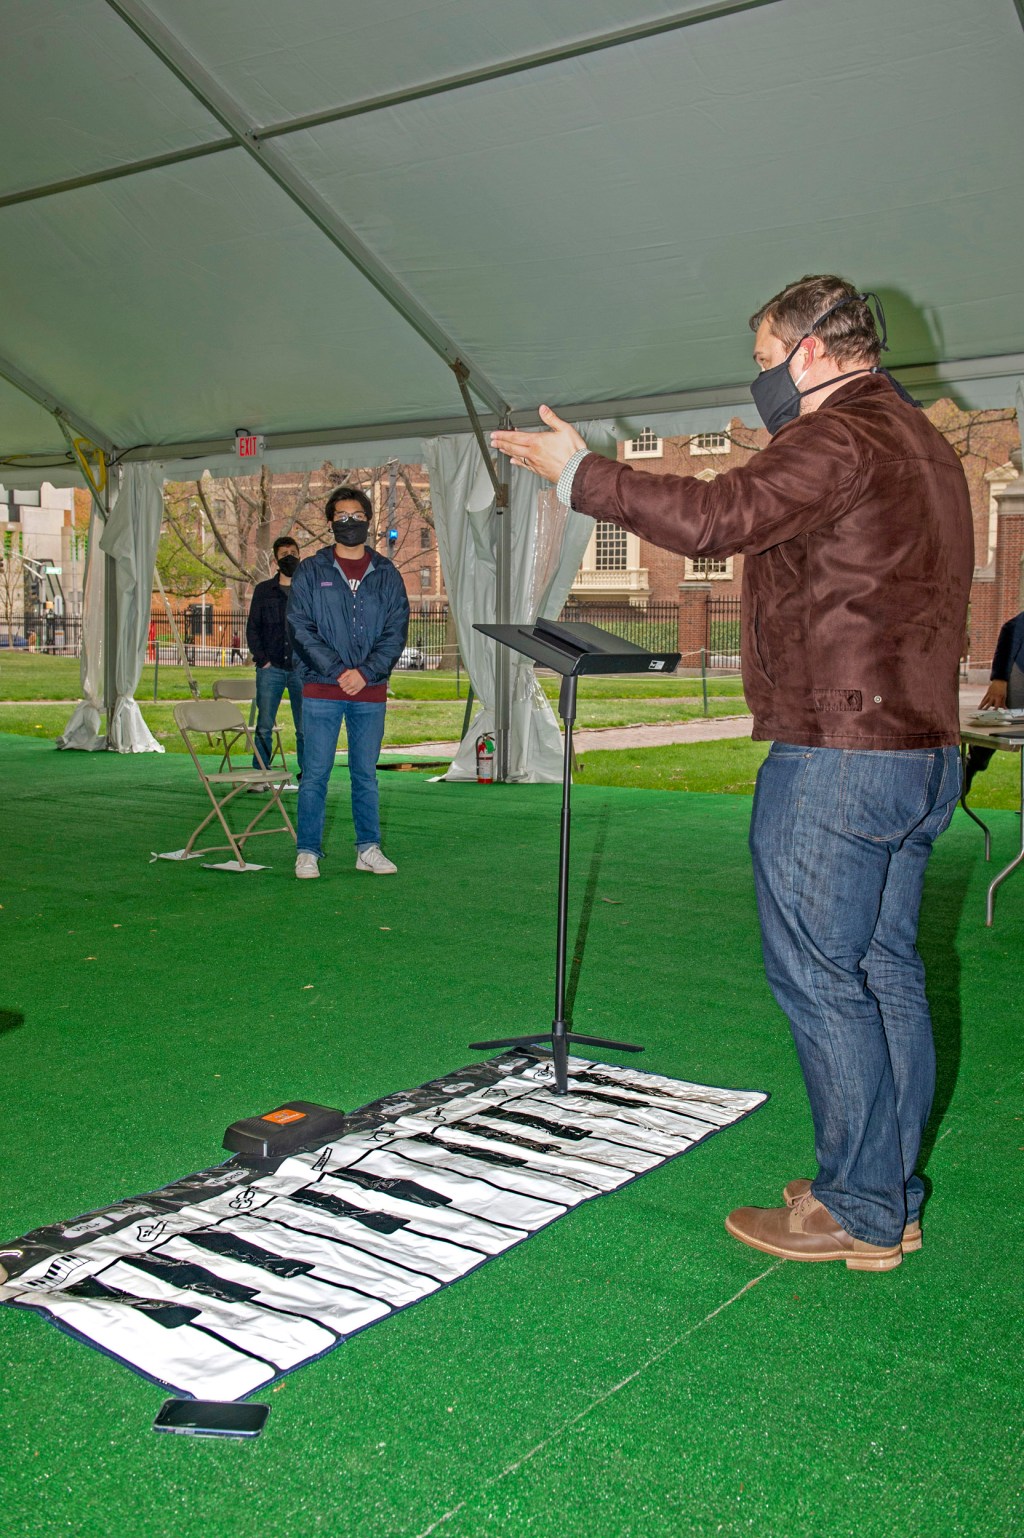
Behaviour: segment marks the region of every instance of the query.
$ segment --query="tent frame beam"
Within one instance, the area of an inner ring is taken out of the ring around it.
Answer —
[[[256,129],[231,95],[217,82],[173,32],[140,0],[106,0],[109,5],[189,91],[232,134],[233,138],[440,357],[451,366],[460,361],[467,371],[474,392],[500,415],[508,406],[501,393],[395,275],[383,263],[273,143],[261,143]]]
[[[0,356],[0,375],[21,392],[42,407],[62,425],[85,434],[96,447],[101,449],[109,456],[116,450],[113,442],[80,412],[71,408],[55,397],[35,380],[25,374],[7,359]]]
[[[537,52],[312,113],[293,117],[248,130],[254,144],[488,83],[555,64],[678,31],[712,20],[774,4],[780,0],[710,0],[705,4],[672,15]],[[218,139],[50,183],[40,184],[0,197],[0,208],[52,196],[238,148],[238,140],[233,131],[231,137]],[[1015,0],[1020,8],[1024,0]]]
[[[607,418],[632,420],[690,410],[750,407],[749,383],[741,382],[679,392],[558,405],[559,414],[572,421]],[[473,433],[475,427],[467,415],[348,426],[325,427],[266,435],[266,450],[283,450]],[[1004,377],[1017,380],[1024,376],[1024,353],[894,366],[893,371],[909,390],[927,393],[954,390],[959,379],[983,380]],[[174,443],[136,446],[122,454],[121,461],[168,461],[234,455],[234,438],[223,437]],[[538,425],[535,407],[512,408],[507,419],[520,429]],[[479,414],[476,419],[484,433],[502,426],[503,414]]]

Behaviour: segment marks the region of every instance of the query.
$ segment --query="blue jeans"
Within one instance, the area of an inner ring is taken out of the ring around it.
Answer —
[[[352,812],[358,851],[380,843],[379,802],[376,768],[384,733],[386,703],[308,698],[303,700],[305,736],[305,760],[297,807],[297,853],[310,852],[321,858],[327,790],[342,722],[346,725]]]
[[[272,731],[284,690],[288,690],[296,735],[296,753],[300,777],[303,771],[304,749],[302,684],[295,672],[271,665],[256,669],[256,687],[257,721],[254,735],[256,752],[253,758],[252,768],[269,767],[272,750]]]
[[[811,1105],[818,1170],[812,1193],[853,1237],[878,1245],[898,1243],[904,1224],[918,1218],[924,1189],[915,1167],[934,1092],[935,1057],[923,966],[915,945],[924,874],[934,840],[949,824],[961,786],[958,748],[898,751],[853,751],[774,743],[758,774],[750,836],[767,978],[777,1001],[788,1017]]]

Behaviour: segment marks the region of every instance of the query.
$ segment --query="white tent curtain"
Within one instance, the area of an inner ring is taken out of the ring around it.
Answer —
[[[120,493],[101,537],[101,549],[116,561],[118,636],[115,664],[115,702],[107,727],[108,748],[121,753],[164,752],[146,725],[134,696],[146,655],[156,554],[163,514],[163,466],[150,463],[125,466]]]
[[[163,512],[161,489],[165,473],[162,464],[130,464],[120,471],[120,486],[105,525],[101,523],[95,508],[92,515],[83,607],[83,637],[81,669],[84,698],[71,717],[57,747],[93,750],[105,748],[122,753],[164,752],[145,724],[134,695],[145,659],[156,554]],[[115,700],[104,737],[99,732],[103,690],[103,557],[109,555],[115,560],[118,631],[114,666]]]
[[[445,778],[451,780],[476,779],[476,738],[494,728],[495,643],[472,628],[475,621],[493,620],[495,612],[497,523],[492,486],[475,439],[461,436],[424,440],[423,449],[430,476],[432,504],[445,584],[454,617],[459,646],[480,706]],[[553,490],[531,473],[513,469],[509,515],[512,519],[511,623],[532,625],[539,616],[555,617],[563,606],[593,528],[592,521],[559,504]],[[511,659],[511,728],[509,744],[509,779],[529,783],[559,781],[562,773],[562,743],[557,721],[536,680],[531,660],[515,652]]]
[[[80,671],[82,700],[75,708],[56,746],[60,749],[93,751],[106,749],[106,737],[99,731],[103,714],[104,618],[104,577],[105,563],[100,543],[104,522],[94,500],[91,508],[83,583]]]

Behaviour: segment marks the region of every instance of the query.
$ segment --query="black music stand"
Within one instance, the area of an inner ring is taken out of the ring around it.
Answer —
[[[469,1044],[474,1051],[534,1045],[550,1040],[555,1072],[555,1093],[566,1094],[568,1087],[567,1060],[572,1043],[630,1052],[643,1051],[640,1046],[577,1033],[568,1028],[565,1016],[567,915],[570,826],[570,809],[573,724],[576,716],[577,678],[584,674],[669,673],[680,661],[680,653],[654,653],[588,623],[559,623],[540,619],[535,626],[475,624],[474,628],[562,675],[558,708],[565,727],[558,892],[555,1017],[549,1032]]]

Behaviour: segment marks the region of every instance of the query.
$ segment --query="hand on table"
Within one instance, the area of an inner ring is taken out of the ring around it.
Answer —
[[[996,680],[992,679],[989,684],[988,688],[979,705],[979,709],[1001,708],[1005,707],[1007,694],[1007,682],[1003,680]]]
[[[568,460],[578,451],[586,448],[586,443],[576,429],[561,419],[548,407],[543,405],[538,409],[541,419],[549,430],[545,432],[494,431],[491,435],[492,446],[500,452],[508,455],[514,464],[528,469],[555,484]]]

